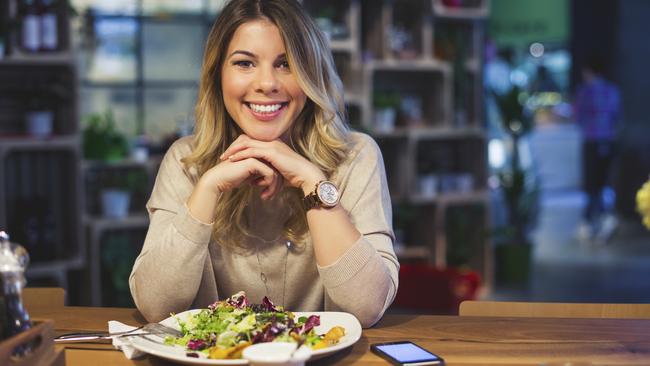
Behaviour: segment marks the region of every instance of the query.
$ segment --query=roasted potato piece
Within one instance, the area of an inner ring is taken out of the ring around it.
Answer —
[[[336,326],[332,328],[325,334],[324,340],[330,344],[334,344],[338,343],[339,339],[343,337],[345,335],[345,331],[344,327]]]
[[[224,348],[217,346],[211,347],[209,350],[209,359],[238,359],[242,357],[242,352],[246,347],[250,346],[250,342],[242,342],[237,345],[232,347]]]

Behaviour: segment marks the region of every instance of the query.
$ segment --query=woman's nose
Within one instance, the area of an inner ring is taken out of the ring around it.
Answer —
[[[277,92],[279,87],[278,81],[273,68],[260,68],[258,72],[256,83],[256,91],[262,93],[266,94],[273,93]]]

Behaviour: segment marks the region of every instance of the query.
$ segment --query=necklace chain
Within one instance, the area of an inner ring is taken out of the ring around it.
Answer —
[[[292,245],[291,241],[287,240],[285,244],[286,248],[286,251],[284,263],[283,283],[282,292],[282,305],[284,308],[285,304],[286,278],[287,270],[287,265],[289,252],[291,249]],[[259,243],[256,247],[256,256],[260,272],[260,279],[264,285],[265,289],[265,294],[268,298],[269,294],[269,288],[267,282],[268,278],[263,268],[259,253]],[[258,237],[261,240],[267,244],[271,244],[278,241],[281,236],[272,241],[268,242],[263,239]]]

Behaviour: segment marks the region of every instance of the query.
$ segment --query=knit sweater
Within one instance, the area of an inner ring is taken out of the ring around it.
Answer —
[[[195,168],[186,169],[180,160],[191,152],[192,137],[181,138],[172,145],[162,161],[147,208],[150,218],[150,224],[142,250],[135,262],[129,281],[131,292],[138,309],[150,321],[158,321],[176,313],[192,308],[204,308],[218,299],[222,299],[243,290],[252,302],[259,303],[264,296],[292,311],[344,311],[355,315],[366,328],[377,322],[394,299],[397,290],[399,264],[393,249],[392,214],[383,161],[379,148],[369,136],[356,132],[351,135],[351,146],[346,158],[331,178],[339,187],[340,203],[361,235],[349,250],[331,265],[319,266],[316,261],[310,236],[306,235],[304,242],[287,244],[283,239],[265,241],[252,238],[243,247],[227,247],[215,242],[212,237],[213,227],[192,217],[185,204],[199,178]],[[252,229],[264,233],[280,231],[286,216],[282,200],[276,199],[268,203],[250,202],[256,217],[262,217]]]

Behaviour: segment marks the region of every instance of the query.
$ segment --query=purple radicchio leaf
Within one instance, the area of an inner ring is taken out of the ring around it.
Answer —
[[[187,345],[187,348],[191,350],[202,350],[206,348],[207,348],[208,345],[202,340],[199,339],[195,340],[193,339],[189,341]]]
[[[274,321],[266,327],[262,338],[262,342],[270,342],[274,341],[277,336],[283,333],[286,329],[286,327],[280,323]]]
[[[245,294],[245,292],[241,291],[240,292],[232,296],[228,299],[227,298],[226,303],[234,307],[239,309],[243,309],[249,305],[249,302]]]
[[[269,300],[267,296],[265,296],[262,301],[262,307],[265,311],[272,312],[280,312],[276,306]]]
[[[221,302],[217,300],[217,301],[212,304],[208,305],[208,309],[213,312],[214,312],[217,307],[220,303]]]
[[[320,325],[320,316],[316,315],[310,315],[308,319],[306,321],[302,328],[299,332],[299,336],[307,333],[312,329],[315,327]]]
[[[263,331],[259,331],[254,334],[251,340],[252,345],[253,344],[256,344],[262,342],[263,342],[264,336],[265,333]]]

